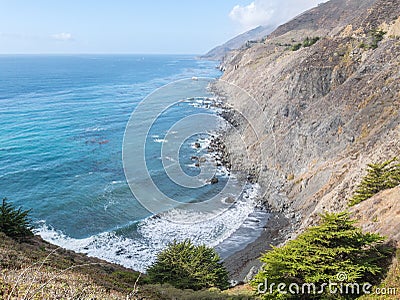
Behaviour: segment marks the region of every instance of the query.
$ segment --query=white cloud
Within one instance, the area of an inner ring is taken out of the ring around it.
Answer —
[[[51,35],[52,38],[59,41],[69,41],[73,40],[73,38],[71,33],[59,33]]]
[[[243,31],[254,28],[260,25],[277,26],[289,20],[302,12],[315,6],[320,3],[328,1],[326,0],[255,0],[246,6],[235,5],[229,14],[229,17],[234,21],[238,23]]]

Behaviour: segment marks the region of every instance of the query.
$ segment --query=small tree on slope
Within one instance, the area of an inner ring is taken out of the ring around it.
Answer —
[[[361,182],[358,186],[353,197],[349,200],[349,205],[353,206],[371,197],[377,193],[383,190],[395,187],[400,184],[400,164],[397,158],[392,159],[382,163],[372,164],[368,164],[367,175],[363,178]]]
[[[11,237],[16,238],[24,237],[33,235],[31,228],[30,221],[28,217],[30,210],[25,211],[20,208],[16,209],[12,204],[8,202],[6,198],[4,198],[0,207],[0,231]]]
[[[196,246],[192,244],[188,239],[182,242],[175,241],[171,244],[157,256],[156,262],[148,268],[147,273],[150,280],[155,283],[169,283],[177,288],[199,290],[205,288],[216,287],[222,289],[229,287],[228,280],[228,274],[219,257],[215,250],[204,245]]]
[[[383,271],[382,264],[391,255],[391,248],[382,245],[384,238],[378,234],[362,233],[360,228],[354,226],[355,221],[350,220],[348,212],[333,214],[326,213],[321,216],[322,219],[320,225],[308,229],[294,240],[290,241],[283,247],[276,248],[264,254],[261,258],[264,265],[251,284],[255,289],[264,288],[266,280],[269,286],[275,284],[271,294],[267,286],[266,293],[262,294],[263,299],[325,299],[331,297],[335,299],[340,299],[341,295],[331,295],[326,286],[322,294],[301,294],[293,295],[289,292],[282,294],[276,289],[279,283],[285,284],[287,289],[292,283],[301,287],[305,283],[314,283],[319,291],[322,284],[332,282],[343,283],[375,283]],[[343,298],[351,298],[358,295],[348,295]],[[342,274],[341,278],[337,274]],[[344,281],[338,282],[339,279]]]

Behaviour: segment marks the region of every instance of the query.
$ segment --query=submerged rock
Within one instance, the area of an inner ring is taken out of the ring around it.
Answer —
[[[210,182],[211,184],[215,184],[219,182],[218,178],[214,176],[211,180]]]
[[[234,203],[235,202],[235,198],[231,197],[227,197],[225,200],[225,203],[230,204]]]

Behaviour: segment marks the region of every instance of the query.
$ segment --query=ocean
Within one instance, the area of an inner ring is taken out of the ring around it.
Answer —
[[[189,238],[198,244],[205,244],[215,247],[223,257],[243,247],[258,236],[268,214],[254,209],[258,186],[247,186],[245,190],[246,196],[223,214],[205,222],[186,224],[179,222],[185,212],[173,208],[156,213],[147,210],[131,191],[126,180],[122,155],[125,130],[129,121],[138,133],[146,130],[132,113],[147,96],[166,85],[183,79],[218,78],[221,74],[214,62],[196,60],[193,56],[115,55],[30,56],[26,55],[12,56],[2,55],[0,62],[0,197],[6,197],[16,205],[31,210],[31,216],[37,233],[50,242],[72,250],[108,260],[143,272],[154,260],[157,253],[172,241]],[[161,160],[162,145],[167,142],[165,137],[173,124],[194,114],[215,114],[216,111],[199,103],[198,99],[188,99],[167,109],[157,119],[147,134],[145,162],[152,179],[161,191],[180,202],[202,201],[223,191],[224,186],[235,175],[221,169],[218,184],[204,184],[202,188],[192,189],[180,188],[168,178]],[[199,172],[191,158],[195,155],[206,155],[210,132],[194,136],[184,141],[179,149],[179,161],[184,172],[190,176],[196,176]],[[193,147],[194,141],[201,141],[200,147]],[[204,90],[205,97],[213,96]]]

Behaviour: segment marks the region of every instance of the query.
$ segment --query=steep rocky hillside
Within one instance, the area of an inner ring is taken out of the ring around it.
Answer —
[[[273,32],[265,42],[255,44],[248,49],[232,52],[222,65],[225,70],[222,79],[235,84],[249,92],[257,100],[260,110],[225,87],[224,92],[228,97],[228,103],[241,112],[250,112],[239,127],[246,140],[251,162],[243,164],[243,153],[235,152],[238,137],[232,134],[227,139],[227,144],[236,169],[246,168],[257,176],[265,194],[263,199],[273,210],[282,212],[296,223],[296,228],[303,228],[313,222],[315,215],[324,210],[336,211],[345,209],[354,187],[365,173],[366,164],[385,160],[400,154],[400,2],[396,0],[332,0],[301,15]],[[320,37],[311,42],[304,40],[308,38]],[[393,197],[400,199],[398,188]]]
[[[323,3],[318,6],[307,11],[290,21],[280,26],[274,32],[275,26],[259,26],[235,37],[223,44],[214,48],[200,58],[214,60],[221,60],[229,51],[241,49],[247,47],[256,41],[261,40],[271,34],[269,37],[285,37],[285,33],[291,35],[295,32],[300,31],[304,32],[308,31],[319,32],[319,34],[335,34],[344,25],[349,23],[358,15],[355,11],[363,11],[371,6],[376,0],[351,1],[353,0],[333,0],[326,3]]]
[[[377,0],[363,0],[359,1],[349,0],[331,0],[305,12],[299,16],[277,28],[271,35],[270,38],[274,38],[283,36],[288,33],[292,33],[297,31],[308,30],[315,32],[321,32],[329,35],[333,35],[339,31],[345,26],[350,23],[359,16],[365,16],[365,11],[369,9]]]

